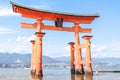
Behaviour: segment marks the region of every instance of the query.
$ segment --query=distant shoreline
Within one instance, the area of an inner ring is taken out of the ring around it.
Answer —
[[[120,73],[120,71],[111,71],[105,70],[107,71],[92,71],[95,72],[106,73]]]

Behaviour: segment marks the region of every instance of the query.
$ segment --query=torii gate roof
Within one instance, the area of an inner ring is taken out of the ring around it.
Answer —
[[[75,22],[76,21],[80,23],[86,24],[90,24],[95,18],[99,17],[99,14],[91,14],[87,15],[77,14],[62,12],[58,12],[47,10],[38,9],[30,7],[25,6],[18,4],[17,4],[13,2],[11,2],[13,9],[14,12],[19,13],[24,17],[36,19],[41,18],[45,20],[53,20],[54,21],[58,18],[63,18],[64,22]]]

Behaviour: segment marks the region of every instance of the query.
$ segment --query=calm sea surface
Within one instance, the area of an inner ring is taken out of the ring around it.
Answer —
[[[43,69],[43,73],[44,77],[41,79],[35,79],[30,77],[30,71],[29,69],[25,69],[17,68],[16,69],[12,68],[0,68],[0,80],[120,80],[120,73],[98,73],[98,75],[95,74],[95,72],[93,77],[78,76],[71,76],[70,73],[70,69],[68,68],[45,68]]]

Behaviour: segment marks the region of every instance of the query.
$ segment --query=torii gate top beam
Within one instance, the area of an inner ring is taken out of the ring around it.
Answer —
[[[45,10],[37,9],[29,7],[28,7],[14,3],[15,2],[11,2],[13,9],[14,12],[22,14],[23,17],[31,18],[38,19],[36,18],[41,18],[45,20],[49,20],[56,21],[57,18],[61,18],[65,21],[63,22],[73,22],[73,23],[77,21],[78,22],[84,24],[89,24],[96,18],[100,16],[97,14],[86,15],[78,14],[67,13],[61,12],[57,12]]]

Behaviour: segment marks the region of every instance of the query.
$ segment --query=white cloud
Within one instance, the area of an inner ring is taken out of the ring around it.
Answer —
[[[20,54],[27,53],[31,53],[32,49],[31,48],[31,44],[30,43],[26,44],[20,43],[15,45],[13,46],[15,47],[12,47],[8,50],[12,53],[22,53]]]
[[[32,46],[30,42],[30,40],[34,38],[33,34],[32,36],[22,36],[20,35],[15,38],[14,39],[12,38],[5,42],[0,43],[0,52],[1,52],[5,53],[3,52],[14,53],[31,53],[32,49],[31,50]]]
[[[114,40],[112,42],[112,50],[116,51],[120,51],[120,41]]]
[[[25,40],[25,42],[30,42],[31,40],[35,40],[35,35],[34,35],[27,37]]]
[[[19,47],[16,47],[10,50],[12,51],[10,52],[15,53],[13,52],[18,53],[24,52],[23,51],[23,49]]]
[[[0,47],[0,52],[7,52],[14,53],[12,52],[21,53],[31,53],[31,50],[32,46],[30,42],[30,40],[31,40],[35,39],[35,35],[27,36],[18,35],[16,38],[16,39],[12,39],[7,41],[4,43],[0,43],[1,44]],[[108,44],[91,44],[91,51],[92,57],[100,57],[98,58],[103,57],[101,58],[106,57],[115,57],[119,58],[120,56],[119,52],[120,50],[120,41],[112,41],[112,42],[107,45]],[[66,56],[70,56],[70,49],[69,45],[64,45],[66,46],[60,45],[57,47],[57,45],[50,45],[52,44],[48,45],[49,44],[44,41],[43,42],[43,55],[51,56],[51,57]],[[82,55],[85,56],[85,49],[82,49]],[[14,42],[12,41],[14,40]]]
[[[100,44],[96,45],[93,45],[92,43],[91,47],[93,51],[98,52],[102,52],[107,49],[107,46],[105,45]]]
[[[0,43],[1,44],[0,47],[0,52],[6,53],[4,52],[13,53],[31,53],[31,44],[30,43],[26,44],[25,44],[21,42],[18,43],[18,42],[14,40],[14,43],[11,39],[11,41],[3,43]]]
[[[17,41],[20,42],[27,43],[31,41],[29,40],[35,40],[35,35],[29,36],[28,37],[19,35],[17,38]]]
[[[101,44],[93,45],[93,43],[91,47],[92,53],[92,57],[115,57],[119,58],[120,56],[119,51],[120,53],[120,41],[116,40],[112,41],[111,43],[107,44]]]
[[[24,36],[18,35],[18,37],[16,39],[15,47],[11,48],[11,52],[24,53],[31,53],[31,45],[30,40],[35,40],[35,35],[29,36]],[[16,44],[17,43],[19,44]]]
[[[5,7],[0,7],[0,16],[15,16],[19,14],[13,12],[12,9]]]
[[[4,27],[0,27],[0,34],[7,34],[15,32],[11,29]]]
[[[1,52],[5,52],[5,49],[1,48],[0,51]]]
[[[105,51],[108,49],[106,45],[100,44],[91,44],[91,51],[92,57],[100,57],[98,58],[103,57],[107,57],[108,55]]]
[[[66,45],[65,48],[65,50],[70,51],[70,45]]]
[[[17,41],[20,42],[24,41],[25,39],[25,37],[20,35],[17,37]]]

